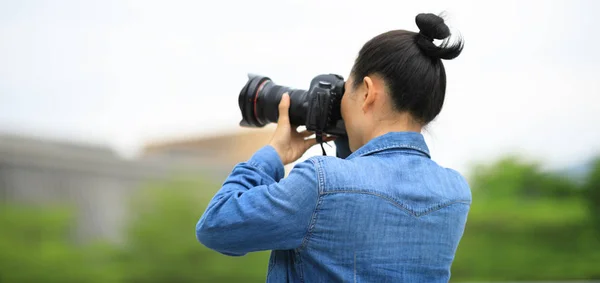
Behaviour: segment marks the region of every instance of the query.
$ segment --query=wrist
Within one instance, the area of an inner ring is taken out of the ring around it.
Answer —
[[[252,156],[248,162],[253,166],[257,168],[271,176],[278,182],[284,175],[284,166],[279,155],[273,146],[268,145],[260,149]]]
[[[268,144],[270,145],[268,146],[272,147],[277,154],[281,162],[285,165],[286,165],[286,161],[284,159],[282,152],[283,152],[278,145],[272,142]]]

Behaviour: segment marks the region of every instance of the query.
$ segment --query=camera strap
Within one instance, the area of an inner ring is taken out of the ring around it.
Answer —
[[[307,129],[314,129],[316,137],[316,141],[320,144],[322,151],[323,156],[327,155],[323,145],[323,132],[327,125],[328,118],[329,102],[327,93],[318,91],[311,97],[309,108],[308,106],[307,121]]]
[[[320,144],[322,151],[323,156],[326,156],[326,153],[323,144],[323,140],[322,131],[319,130],[315,132],[316,137],[316,141]]]

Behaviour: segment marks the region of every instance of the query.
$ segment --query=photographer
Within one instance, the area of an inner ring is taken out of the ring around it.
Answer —
[[[290,95],[284,94],[279,102],[277,128],[270,143],[258,151],[246,162],[237,165],[212,200],[196,226],[196,234],[199,241],[208,247],[227,255],[240,256],[253,251],[272,250],[267,276],[268,282],[448,282],[453,258],[463,233],[471,201],[470,189],[464,178],[456,171],[439,166],[431,158],[421,130],[440,113],[445,97],[446,77],[442,59],[453,59],[462,52],[462,40],[451,45],[447,40],[439,46],[433,44],[433,39],[447,39],[451,33],[441,17],[431,14],[419,14],[416,18],[419,33],[402,30],[395,30],[378,35],[366,43],[360,51],[344,87],[340,110],[347,136],[336,137],[337,157],[317,156],[298,163],[284,179],[284,165],[295,161],[317,142],[309,131],[299,133],[290,123]],[[331,141],[335,137],[325,136],[322,141]]]

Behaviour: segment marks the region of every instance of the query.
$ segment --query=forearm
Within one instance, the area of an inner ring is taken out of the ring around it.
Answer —
[[[274,249],[291,249],[299,246],[303,237],[307,230],[318,194],[316,172],[314,162],[306,161],[296,165],[288,177],[284,179],[284,168],[274,149],[270,147],[265,147],[260,150],[247,162],[241,163],[236,166],[219,191],[213,198],[206,210],[196,225],[196,237],[204,245],[223,254],[237,256],[254,251]]]
[[[196,226],[196,235],[199,241],[208,247],[228,255],[242,255],[247,252],[242,243],[245,234],[259,233],[254,231],[247,219],[248,215],[256,217],[253,205],[245,202],[241,198],[253,190],[262,188],[274,184],[282,178],[284,173],[282,164],[276,152],[267,145],[254,154],[250,160],[236,165],[220,189],[211,200]]]
[[[216,194],[210,202],[207,210],[219,203],[220,199],[236,194],[242,193],[260,185],[268,185],[277,182],[284,177],[284,168],[275,150],[269,146],[265,146],[258,151],[246,162],[240,163],[236,165],[223,184],[221,188]]]

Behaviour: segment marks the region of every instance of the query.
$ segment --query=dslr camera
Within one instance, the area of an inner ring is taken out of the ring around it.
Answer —
[[[306,126],[307,130],[314,132],[318,142],[322,144],[322,135],[326,134],[338,136],[345,136],[346,132],[340,109],[341,101],[344,91],[344,80],[342,76],[335,74],[322,74],[313,78],[307,90],[295,89],[275,84],[269,77],[248,74],[249,79],[239,94],[239,106],[242,116],[240,127],[263,127],[269,123],[277,123],[279,115],[278,106],[283,94],[287,92],[290,97],[289,119],[292,126]]]

